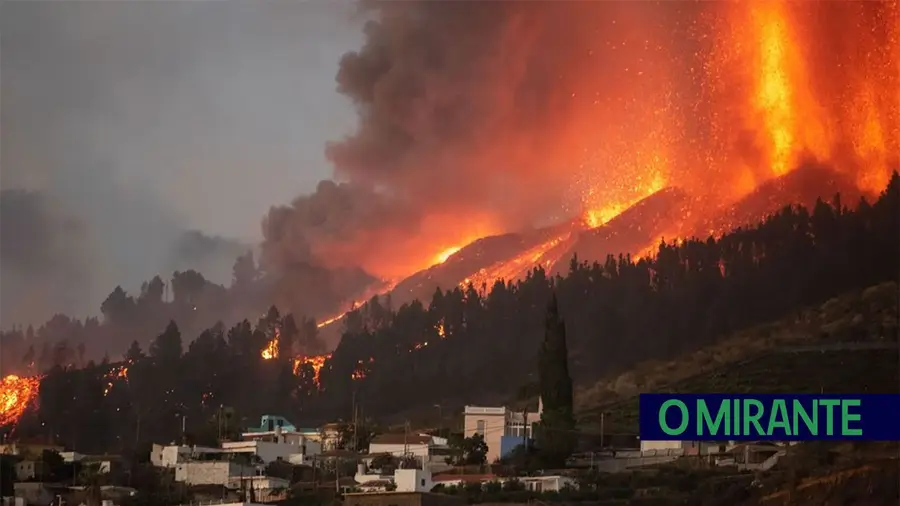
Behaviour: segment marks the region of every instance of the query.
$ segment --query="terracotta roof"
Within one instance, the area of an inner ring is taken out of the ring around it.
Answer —
[[[411,435],[399,434],[381,434],[372,439],[371,444],[389,444],[393,445],[412,444],[427,444],[432,442],[432,436]]]

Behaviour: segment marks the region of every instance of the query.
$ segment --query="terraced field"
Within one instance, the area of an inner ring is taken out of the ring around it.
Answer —
[[[710,373],[697,375],[656,390],[656,392],[679,393],[896,393],[900,390],[900,357],[897,350],[886,345],[883,349],[854,349],[852,344],[843,349],[810,349],[770,352],[736,363],[724,366]],[[579,414],[579,419],[585,430],[595,431],[601,412],[606,412],[605,429],[606,433],[636,433],[638,426],[638,399],[637,396],[597,407]]]

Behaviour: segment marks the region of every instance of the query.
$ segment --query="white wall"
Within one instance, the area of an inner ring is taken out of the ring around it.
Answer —
[[[154,466],[172,468],[181,463],[190,461],[192,455],[215,453],[242,453],[258,455],[266,464],[280,459],[286,461],[298,463],[305,463],[310,456],[321,454],[321,443],[299,436],[287,442],[246,441],[228,442],[222,443],[222,448],[195,447],[173,445],[167,446],[153,444],[150,459]]]
[[[544,476],[542,477],[529,477],[519,478],[528,490],[540,492],[559,491],[568,486],[575,489],[577,482],[570,478],[563,476]]]
[[[664,441],[644,440],[640,440],[641,452],[653,450],[683,449],[683,441]]]
[[[168,446],[153,444],[151,450],[150,459],[152,464],[157,467],[166,467],[171,468],[176,466],[180,462],[184,462],[189,461],[192,455],[215,453],[223,453],[221,449],[208,447],[177,445],[166,445]]]
[[[153,444],[150,457],[151,463],[157,467],[166,467],[168,468],[175,467],[178,462],[182,461],[184,456],[190,455],[191,451],[190,447],[177,445],[170,445],[168,446]]]
[[[39,465],[36,461],[30,460],[24,460],[15,464],[16,479],[20,481],[25,481],[29,479],[35,478],[36,474],[36,466]]]
[[[317,443],[308,444],[308,442],[301,445],[285,443],[277,443],[261,441],[241,441],[239,442],[228,442],[222,443],[222,451],[225,453],[243,453],[254,454],[260,457],[261,460],[267,464],[280,459],[286,461],[290,461],[291,455],[299,454],[306,455],[310,455],[309,450],[318,451],[320,447]]]
[[[429,492],[434,486],[432,479],[431,473],[427,471],[418,469],[396,469],[394,476],[394,480],[397,492]]]
[[[233,462],[225,461],[210,461],[206,462],[188,462],[180,463],[175,466],[175,480],[190,485],[226,485],[236,477],[239,479],[242,474],[245,476],[252,476],[256,474],[255,468],[249,467],[243,467]]]

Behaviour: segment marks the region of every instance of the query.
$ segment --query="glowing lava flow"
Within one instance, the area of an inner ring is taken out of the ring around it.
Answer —
[[[460,250],[463,246],[454,246],[444,250],[435,257],[434,262],[435,265],[440,264],[446,262],[448,258]]]
[[[267,360],[271,359],[278,358],[278,343],[280,336],[280,330],[276,328],[273,338],[267,342],[266,346],[262,349],[261,354],[262,358]]]
[[[3,426],[15,424],[31,404],[36,401],[39,389],[41,377],[37,376],[31,377],[22,377],[15,375],[9,375],[0,380],[0,426]]]
[[[671,227],[655,226],[653,234],[665,229],[667,240],[692,236],[693,227],[752,192],[769,179],[786,176],[810,158],[837,171],[851,172],[858,187],[874,194],[883,190],[900,152],[900,2],[789,2],[785,0],[710,3],[690,29],[693,52],[684,55],[677,45],[643,40],[643,50],[606,40],[605,44],[629,55],[628,66],[640,64],[640,77],[619,88],[607,85],[608,76],[584,73],[582,91],[589,90],[597,80],[597,114],[584,107],[570,120],[581,127],[577,143],[586,160],[561,160],[560,165],[574,169],[562,177],[578,179],[566,201],[571,212],[576,206],[586,227],[601,227],[639,201],[672,184],[697,199],[714,196],[717,205],[683,208]],[[470,274],[460,286],[490,284],[499,279],[514,280],[538,265],[547,266],[570,238],[567,233]],[[444,263],[463,246],[478,238],[467,233],[430,242],[420,257],[434,265]],[[659,238],[636,252],[639,257],[652,255],[660,242]],[[320,329],[343,318],[345,311],[319,323]],[[709,231],[714,237],[743,221]],[[461,231],[449,226],[431,226],[429,230]],[[491,234],[504,232],[491,226]]]
[[[659,172],[655,172],[645,185],[638,184],[629,192],[632,196],[626,200],[611,203],[607,203],[601,206],[591,207],[584,213],[583,220],[586,226],[590,228],[595,228],[604,225],[627,209],[643,199],[663,189],[665,185],[665,179]],[[590,207],[589,197],[585,197],[585,205]],[[593,194],[589,190],[588,195]]]
[[[776,176],[785,175],[792,167],[792,157],[796,148],[796,139],[795,135],[796,121],[793,94],[787,67],[790,56],[788,52],[791,48],[784,15],[777,3],[753,6],[752,18],[757,29],[760,53],[757,88],[753,102],[756,109],[762,117],[771,150],[771,160],[772,170]]]
[[[464,289],[470,284],[476,287],[483,285],[490,285],[498,280],[512,281],[519,278],[538,265],[547,268],[555,262],[564,252],[558,247],[571,237],[571,232],[567,232],[531,248],[517,256],[507,261],[497,262],[486,268],[482,269],[463,280],[459,285]]]
[[[293,368],[294,374],[299,376],[301,374],[303,365],[309,365],[312,369],[314,374],[313,379],[314,384],[318,387],[320,386],[320,372],[326,361],[331,358],[330,352],[329,354],[310,356],[302,356],[294,359],[293,364]]]
[[[331,356],[331,354],[325,354],[323,355],[314,355],[310,356],[302,355],[296,357],[292,360],[293,364],[292,369],[295,375],[301,375],[303,365],[308,364],[312,367],[314,374],[313,382],[319,387],[319,374],[324,364]],[[280,328],[276,328],[273,337],[261,351],[261,357],[265,360],[277,359],[279,355]],[[318,325],[320,328],[331,321]],[[335,321],[341,317],[336,317],[332,321]]]

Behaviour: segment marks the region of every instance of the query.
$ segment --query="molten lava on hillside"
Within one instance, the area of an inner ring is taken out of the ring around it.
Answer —
[[[603,260],[606,254],[645,252],[661,239],[720,233],[760,217],[778,206],[818,197],[823,189],[870,195],[885,188],[891,169],[900,167],[900,13],[897,0],[878,2],[768,2],[384,2],[367,4],[374,21],[367,26],[365,46],[341,59],[337,86],[361,111],[355,133],[328,147],[328,155],[344,184],[323,183],[316,193],[270,213],[265,225],[264,260],[276,267],[318,262],[330,268],[360,267],[389,286],[356,300],[391,291],[395,303],[429,297],[436,286],[448,288],[467,283],[491,285],[496,278],[514,279],[538,264],[558,271],[576,252],[583,261]],[[819,167],[834,184],[778,189],[780,181],[802,167]],[[542,225],[574,221],[579,225],[544,237]],[[285,289],[305,298],[304,283],[291,282]],[[322,327],[341,318],[339,313],[322,322]]]
[[[14,425],[26,410],[37,400],[40,383],[40,376],[27,377],[22,377],[15,375],[6,375],[0,382],[0,427],[10,425]]]

